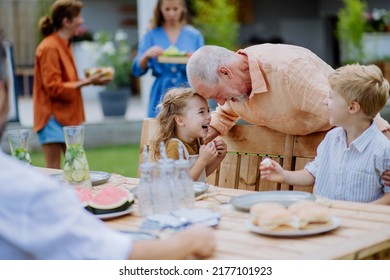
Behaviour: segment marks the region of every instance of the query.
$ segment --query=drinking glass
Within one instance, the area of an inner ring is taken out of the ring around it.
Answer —
[[[63,127],[66,145],[65,159],[63,171],[64,171],[64,180],[70,184],[80,187],[91,187],[90,172],[86,154],[83,147],[84,137],[84,126],[66,126]]]
[[[31,164],[31,158],[28,150],[29,144],[29,130],[25,129],[9,129],[11,130],[7,130],[7,137],[9,141],[10,148],[12,156],[28,164]]]

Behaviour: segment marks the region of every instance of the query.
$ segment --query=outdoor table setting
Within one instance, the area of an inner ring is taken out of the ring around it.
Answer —
[[[210,259],[270,259],[317,259],[390,259],[390,206],[330,200],[307,193],[292,191],[258,192],[229,188],[221,188],[216,186],[208,185],[207,189],[195,197],[195,206],[193,211],[201,211],[206,209],[217,215],[217,222],[212,223],[217,239],[217,251]],[[267,200],[267,199],[290,203],[299,198],[303,194],[302,199],[314,200],[318,204],[329,208],[332,216],[331,224],[321,229],[316,229],[312,232],[307,233],[303,230],[292,232],[273,234],[256,229],[250,222],[249,206],[257,201]],[[136,233],[140,235],[144,234],[146,238],[167,238],[173,231],[166,231],[158,233],[146,230],[142,227],[145,223],[145,217],[140,216],[136,195],[135,202],[128,213],[110,216],[103,219],[107,225],[115,229],[132,234]],[[105,183],[91,187],[96,192],[110,186],[114,186],[133,193],[139,182],[139,178],[131,178],[116,174],[111,174],[110,178]],[[47,174],[61,173],[60,170],[37,168]]]

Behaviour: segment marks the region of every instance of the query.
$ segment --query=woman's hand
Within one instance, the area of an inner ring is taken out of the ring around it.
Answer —
[[[95,74],[90,76],[85,80],[87,80],[87,84],[85,85],[103,85],[107,84],[112,81],[113,77],[113,75],[108,76],[104,73],[97,73]]]
[[[112,82],[113,78],[112,74],[111,76],[102,76],[92,82],[91,84],[96,85],[106,85]]]
[[[156,57],[163,54],[164,50],[160,47],[158,46],[154,46],[150,48],[145,52],[145,56],[150,59],[151,58]]]

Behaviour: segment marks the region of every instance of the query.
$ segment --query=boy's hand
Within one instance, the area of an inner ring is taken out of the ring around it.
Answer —
[[[284,170],[280,165],[280,164],[273,160],[269,159],[266,159],[261,162],[259,167],[261,178],[262,179],[275,182],[283,182],[284,178]]]
[[[213,141],[215,145],[216,149],[218,153],[218,157],[223,159],[226,155],[227,151],[227,146],[225,142],[220,138],[217,138],[217,139]]]
[[[388,170],[384,172],[381,178],[384,182],[384,183],[386,186],[390,186],[390,171]]]

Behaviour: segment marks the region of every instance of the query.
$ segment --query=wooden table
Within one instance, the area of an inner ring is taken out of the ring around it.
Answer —
[[[250,214],[235,210],[227,201],[234,196],[250,193],[250,191],[215,187],[196,202],[195,207],[208,208],[221,214],[221,220],[215,231],[218,249],[211,259],[301,259],[390,259],[390,206],[357,203],[319,199],[319,203],[329,206],[333,214],[341,219],[341,226],[333,231],[314,236],[293,238],[269,237],[250,232],[244,225]],[[135,212],[130,215],[119,217],[105,222],[114,229],[128,230],[137,230],[142,221],[135,204]],[[109,183],[130,189],[137,185],[139,180],[135,178],[127,178],[113,173]]]

